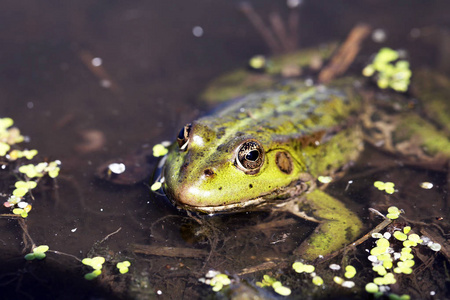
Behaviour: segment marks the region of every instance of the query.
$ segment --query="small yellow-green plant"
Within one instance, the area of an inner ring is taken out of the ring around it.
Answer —
[[[264,274],[262,281],[260,282],[256,282],[256,285],[260,287],[272,287],[274,291],[278,294],[283,296],[287,296],[291,294],[291,290],[287,287],[282,285],[282,283],[275,278],[270,276],[266,274],[265,276]]]
[[[26,218],[33,207],[26,199],[28,194],[36,187],[40,178],[46,175],[52,178],[58,177],[60,166],[60,161],[46,162],[42,162],[35,165],[31,163],[23,163],[29,161],[37,155],[38,151],[34,149],[20,149],[18,144],[23,142],[25,139],[18,128],[13,127],[14,121],[10,118],[0,118],[0,155],[3,165],[11,165],[16,166],[20,174],[16,174],[19,179],[14,184],[15,188],[7,200],[3,205],[8,208],[12,209],[13,214]]]
[[[395,185],[393,182],[389,182],[375,181],[374,183],[374,187],[375,187],[381,191],[383,191],[383,190],[388,194],[393,194],[395,191]]]
[[[382,89],[391,88],[396,91],[401,92],[406,92],[409,86],[412,73],[410,69],[409,62],[405,60],[399,60],[400,56],[399,52],[389,48],[382,48],[375,57],[372,63],[366,66],[363,70],[363,75],[367,77],[376,76],[378,87]]]
[[[103,265],[105,262],[105,258],[100,256],[96,256],[98,257],[90,258],[86,258],[82,260],[82,264],[92,267],[94,270],[91,272],[84,275],[85,279],[90,280],[94,279],[100,275]]]
[[[365,285],[365,290],[369,293],[373,294],[378,297],[385,293],[391,299],[407,300],[410,299],[410,295],[399,295],[386,292],[389,290],[388,286],[397,283],[396,277],[398,273],[408,275],[412,273],[415,264],[414,257],[414,248],[420,245],[424,245],[434,251],[440,251],[441,245],[433,242],[428,238],[421,236],[412,232],[411,226],[405,226],[402,228],[395,227],[393,234],[389,232],[380,233],[378,232],[372,234],[372,238],[375,239],[374,247],[370,249],[368,259],[372,264],[372,269],[376,275],[371,282]],[[319,286],[324,284],[323,279],[315,273],[315,266],[296,261],[291,267],[298,273],[306,273],[311,275],[313,284]],[[354,287],[355,283],[349,280],[357,275],[356,267],[348,264],[345,268],[344,276],[347,280],[339,276],[334,276],[333,280],[335,284],[348,288]],[[392,220],[398,218],[403,211],[392,205],[388,210],[387,218]],[[337,271],[341,270],[341,266],[334,264],[330,264],[330,270]],[[273,284],[270,277],[263,279],[262,284],[268,285]]]
[[[124,262],[120,262],[116,264],[116,266],[119,270],[120,273],[123,274],[127,273],[129,270],[130,265],[131,267],[131,263],[128,261],[122,261]]]
[[[49,249],[50,248],[46,245],[43,245],[33,248],[33,252],[26,255],[25,254],[25,259],[30,261],[31,260],[37,259],[40,260],[44,259],[46,256],[45,251],[46,253]]]

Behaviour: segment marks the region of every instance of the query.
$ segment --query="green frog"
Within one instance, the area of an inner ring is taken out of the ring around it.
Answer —
[[[163,161],[161,180],[164,192],[176,206],[186,210],[211,214],[255,210],[272,210],[287,211],[308,220],[318,223],[317,229],[295,252],[305,259],[311,260],[339,249],[351,243],[360,236],[363,228],[360,218],[340,201],[318,188],[317,179],[321,176],[337,178],[356,160],[364,148],[365,141],[370,140],[375,144],[398,154],[406,153],[411,160],[440,158],[447,160],[450,155],[450,150],[448,113],[442,113],[442,106],[450,106],[445,100],[449,93],[448,84],[444,94],[434,95],[429,100],[436,108],[426,112],[431,116],[440,114],[433,124],[418,116],[416,107],[399,108],[391,103],[387,114],[373,118],[374,106],[369,102],[360,79],[348,77],[337,79],[325,85],[313,83],[298,76],[281,76],[287,66],[291,69],[303,67],[313,54],[325,57],[333,50],[328,49],[303,51],[274,59],[264,72],[237,71],[219,78],[203,93],[206,100],[212,102],[229,98],[234,100],[212,113],[184,126]],[[435,91],[435,86],[430,83],[432,76],[425,72],[417,72],[416,77],[422,85],[430,84],[417,94],[423,98],[429,98],[424,90]],[[442,86],[449,82],[443,76],[439,81]],[[404,101],[404,96],[394,96]]]

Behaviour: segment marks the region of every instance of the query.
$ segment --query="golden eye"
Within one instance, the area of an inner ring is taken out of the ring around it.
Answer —
[[[186,151],[189,141],[189,136],[191,129],[191,124],[187,124],[181,129],[177,137],[177,141],[180,148],[180,151]]]
[[[254,140],[247,140],[238,147],[236,151],[236,156],[235,163],[238,168],[248,174],[252,175],[257,173],[260,169],[264,162],[264,149],[258,141]]]

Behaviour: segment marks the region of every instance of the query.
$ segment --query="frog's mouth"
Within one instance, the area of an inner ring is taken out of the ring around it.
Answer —
[[[210,206],[197,206],[184,203],[172,197],[165,192],[167,197],[177,208],[195,212],[210,214],[225,213],[232,213],[246,211],[258,211],[265,210],[281,206],[293,199],[297,199],[314,188],[314,181],[304,181],[299,179],[293,181],[287,186],[276,190],[253,199],[248,199],[244,201],[226,204]]]
[[[193,206],[177,202],[178,201],[170,199],[172,203],[179,208],[187,210],[192,211],[210,214],[223,213],[232,213],[246,210],[249,208],[256,209],[260,209],[264,206],[268,204],[266,198],[260,197],[255,199],[247,200],[244,202],[235,203],[223,205],[215,206]]]

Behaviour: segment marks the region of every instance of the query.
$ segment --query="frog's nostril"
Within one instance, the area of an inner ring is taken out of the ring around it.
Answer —
[[[205,169],[204,174],[209,177],[214,175],[214,173],[212,169]]]

